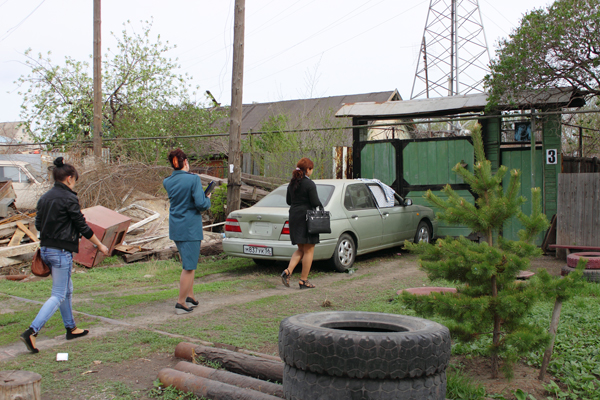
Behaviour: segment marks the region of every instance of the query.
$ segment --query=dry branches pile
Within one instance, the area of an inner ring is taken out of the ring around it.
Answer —
[[[80,174],[76,188],[82,209],[98,205],[113,209],[120,209],[133,192],[142,192],[152,196],[158,196],[165,195],[162,185],[162,180],[171,174],[172,169],[166,166],[156,165],[150,165],[139,162],[113,163],[108,164],[99,162],[92,165],[76,166]]]

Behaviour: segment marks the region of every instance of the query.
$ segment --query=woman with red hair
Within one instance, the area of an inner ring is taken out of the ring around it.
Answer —
[[[298,263],[302,260],[302,269],[299,284],[300,289],[314,288],[315,286],[308,281],[308,277],[312,264],[314,253],[315,244],[319,243],[319,234],[309,234],[306,219],[306,212],[311,209],[322,206],[318,196],[315,183],[309,177],[313,174],[314,164],[309,158],[302,158],[297,164],[296,168],[293,172],[292,177],[287,189],[286,202],[290,205],[289,216],[290,237],[292,244],[298,245],[298,249],[294,252],[286,270],[281,274],[283,284],[288,287],[291,275]]]

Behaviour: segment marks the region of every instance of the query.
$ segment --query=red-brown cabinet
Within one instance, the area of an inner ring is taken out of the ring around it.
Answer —
[[[100,206],[96,206],[82,210],[88,224],[101,242],[108,247],[110,255],[114,251],[115,247],[121,244],[132,220],[128,217],[107,208]],[[91,268],[99,264],[106,256],[102,253],[88,240],[82,237],[79,244],[79,252],[74,255],[74,261],[88,268]]]

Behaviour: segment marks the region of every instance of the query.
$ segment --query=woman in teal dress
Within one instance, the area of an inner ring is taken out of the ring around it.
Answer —
[[[200,247],[203,236],[202,217],[201,212],[211,208],[210,195],[206,196],[199,176],[189,173],[189,162],[187,157],[181,149],[177,149],[170,152],[168,158],[174,170],[171,176],[164,179],[163,184],[168,194],[170,203],[169,226],[169,238],[175,242],[179,252],[183,268],[180,278],[180,284],[179,297],[175,307],[177,314],[185,314],[191,312],[199,304],[193,293],[194,278],[200,253]]]

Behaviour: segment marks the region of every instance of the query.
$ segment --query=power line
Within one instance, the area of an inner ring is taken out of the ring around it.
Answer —
[[[476,120],[483,120],[499,118],[528,117],[537,116],[541,116],[600,113],[600,110],[575,110],[571,111],[555,111],[537,112],[525,114],[514,114],[494,115],[474,114],[464,117],[454,117],[420,120],[413,120],[406,122],[402,122],[380,123],[368,125],[357,125],[333,127],[311,128],[306,128],[286,130],[279,131],[283,133],[296,133],[320,131],[347,130],[358,128],[366,129],[375,128],[380,128],[431,123],[439,123],[463,121]],[[198,138],[229,136],[229,133],[220,133],[215,134],[186,135],[178,136],[162,136],[115,138],[107,138],[103,137],[103,142],[134,141],[157,140],[172,140]],[[87,140],[74,140],[54,141],[12,144],[0,143],[0,147],[15,147],[26,146],[49,145],[59,146],[74,143],[92,143],[91,139]],[[258,135],[272,133],[269,131],[251,131],[247,132],[242,132],[241,135]],[[569,126],[568,124],[560,124],[562,125]]]
[[[4,37],[0,39],[0,43],[6,39],[28,19],[46,0],[42,0],[40,4],[29,14],[20,22],[18,24],[11,28],[7,30],[5,35]],[[8,0],[6,2],[2,4],[2,5],[6,3]]]

